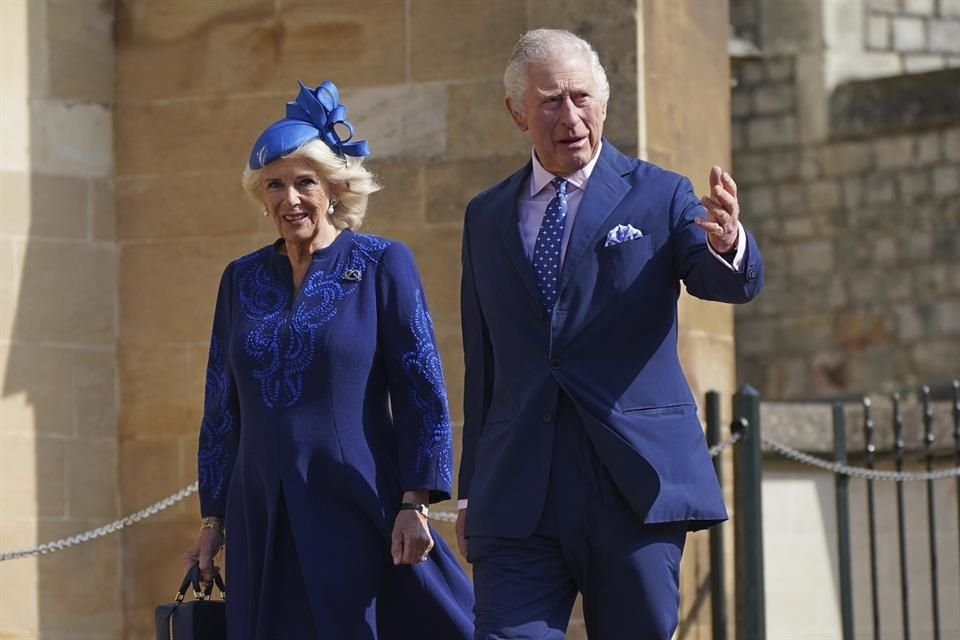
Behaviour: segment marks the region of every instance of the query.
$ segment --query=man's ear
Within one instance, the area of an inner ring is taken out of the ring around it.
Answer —
[[[506,108],[510,114],[512,119],[517,127],[524,132],[528,131],[528,127],[525,115],[515,108],[509,97],[505,97],[504,102]]]

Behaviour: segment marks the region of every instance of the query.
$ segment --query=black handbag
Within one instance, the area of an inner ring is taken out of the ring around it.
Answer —
[[[213,580],[221,594],[221,599],[213,599],[212,592],[213,584],[209,584],[205,590],[201,590],[199,566],[194,565],[185,576],[173,602],[159,605],[155,611],[155,620],[156,640],[226,640],[226,590],[222,578],[217,574]],[[195,600],[183,601],[187,590],[192,584]]]

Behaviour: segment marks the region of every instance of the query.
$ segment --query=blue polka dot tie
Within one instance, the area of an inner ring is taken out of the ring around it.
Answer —
[[[548,205],[535,244],[532,261],[537,279],[542,304],[548,316],[551,315],[557,299],[561,244],[567,212],[566,181],[562,178],[554,178],[552,183],[557,192]]]

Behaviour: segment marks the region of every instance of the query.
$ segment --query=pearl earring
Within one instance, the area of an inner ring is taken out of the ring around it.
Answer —
[[[328,208],[327,212],[329,215],[333,215],[335,211],[336,200],[331,200],[329,205]]]
[[[265,218],[266,217],[269,215],[267,208],[265,207],[262,212],[262,214]]]

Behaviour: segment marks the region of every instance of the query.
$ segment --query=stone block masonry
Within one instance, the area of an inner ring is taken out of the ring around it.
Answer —
[[[88,0],[7,0],[0,3],[0,189],[0,367],[0,548],[4,551],[31,546],[93,528],[119,516],[116,347],[117,331],[117,268],[113,200],[113,16],[111,4]],[[0,563],[0,638],[74,638],[116,640],[123,636],[122,598],[118,589],[91,589],[91,585],[121,584],[121,539],[117,536],[80,547],[73,553]]]
[[[228,261],[274,239],[273,227],[241,193],[238,180],[252,140],[265,124],[280,117],[300,78],[311,85],[329,77],[340,86],[358,135],[372,143],[372,167],[386,188],[373,197],[364,229],[409,243],[421,268],[445,367],[456,442],[460,443],[462,359],[458,316],[459,254],[463,209],[469,198],[524,164],[531,150],[503,109],[501,74],[511,46],[522,31],[547,24],[575,30],[596,44],[613,88],[605,133],[615,144],[691,176],[702,192],[710,163],[728,164],[730,138],[725,127],[729,80],[726,51],[727,3],[625,2],[621,0],[366,0],[351,3],[314,0],[0,0],[0,141],[0,192],[6,196],[0,216],[0,482],[0,549],[19,548],[93,528],[176,491],[196,478],[196,449],[211,317],[218,278]],[[191,499],[125,532],[39,560],[0,564],[0,637],[114,640],[152,637],[152,610],[180,579],[180,555],[196,533],[198,505]],[[698,397],[708,388],[733,389],[732,311],[683,296],[680,353]],[[745,115],[757,110],[767,121],[742,134],[767,149],[795,142],[791,63],[764,70],[779,85],[747,95]],[[705,539],[688,542],[680,614],[687,633],[703,636],[708,625],[703,590]],[[586,637],[579,607],[567,637]],[[818,189],[801,197],[830,201],[830,192]],[[440,531],[452,542],[452,527]]]
[[[830,124],[831,138],[818,143],[791,143],[788,138],[758,140],[748,136],[748,145],[735,152],[734,168],[743,199],[745,224],[756,232],[767,266],[767,287],[757,304],[736,308],[739,379],[759,385],[769,397],[794,397],[870,390],[905,381],[937,381],[938,376],[956,375],[949,348],[940,351],[934,346],[960,342],[955,318],[960,304],[960,242],[960,136],[960,115],[953,108],[960,96],[947,99],[960,85],[959,70],[945,70],[921,75],[860,81],[838,88],[833,97],[835,108]],[[768,82],[770,65],[783,63],[779,57],[739,67],[734,101],[753,106],[746,98],[764,88],[781,90],[782,82]],[[746,106],[733,116],[735,125],[754,130],[770,116]]]

